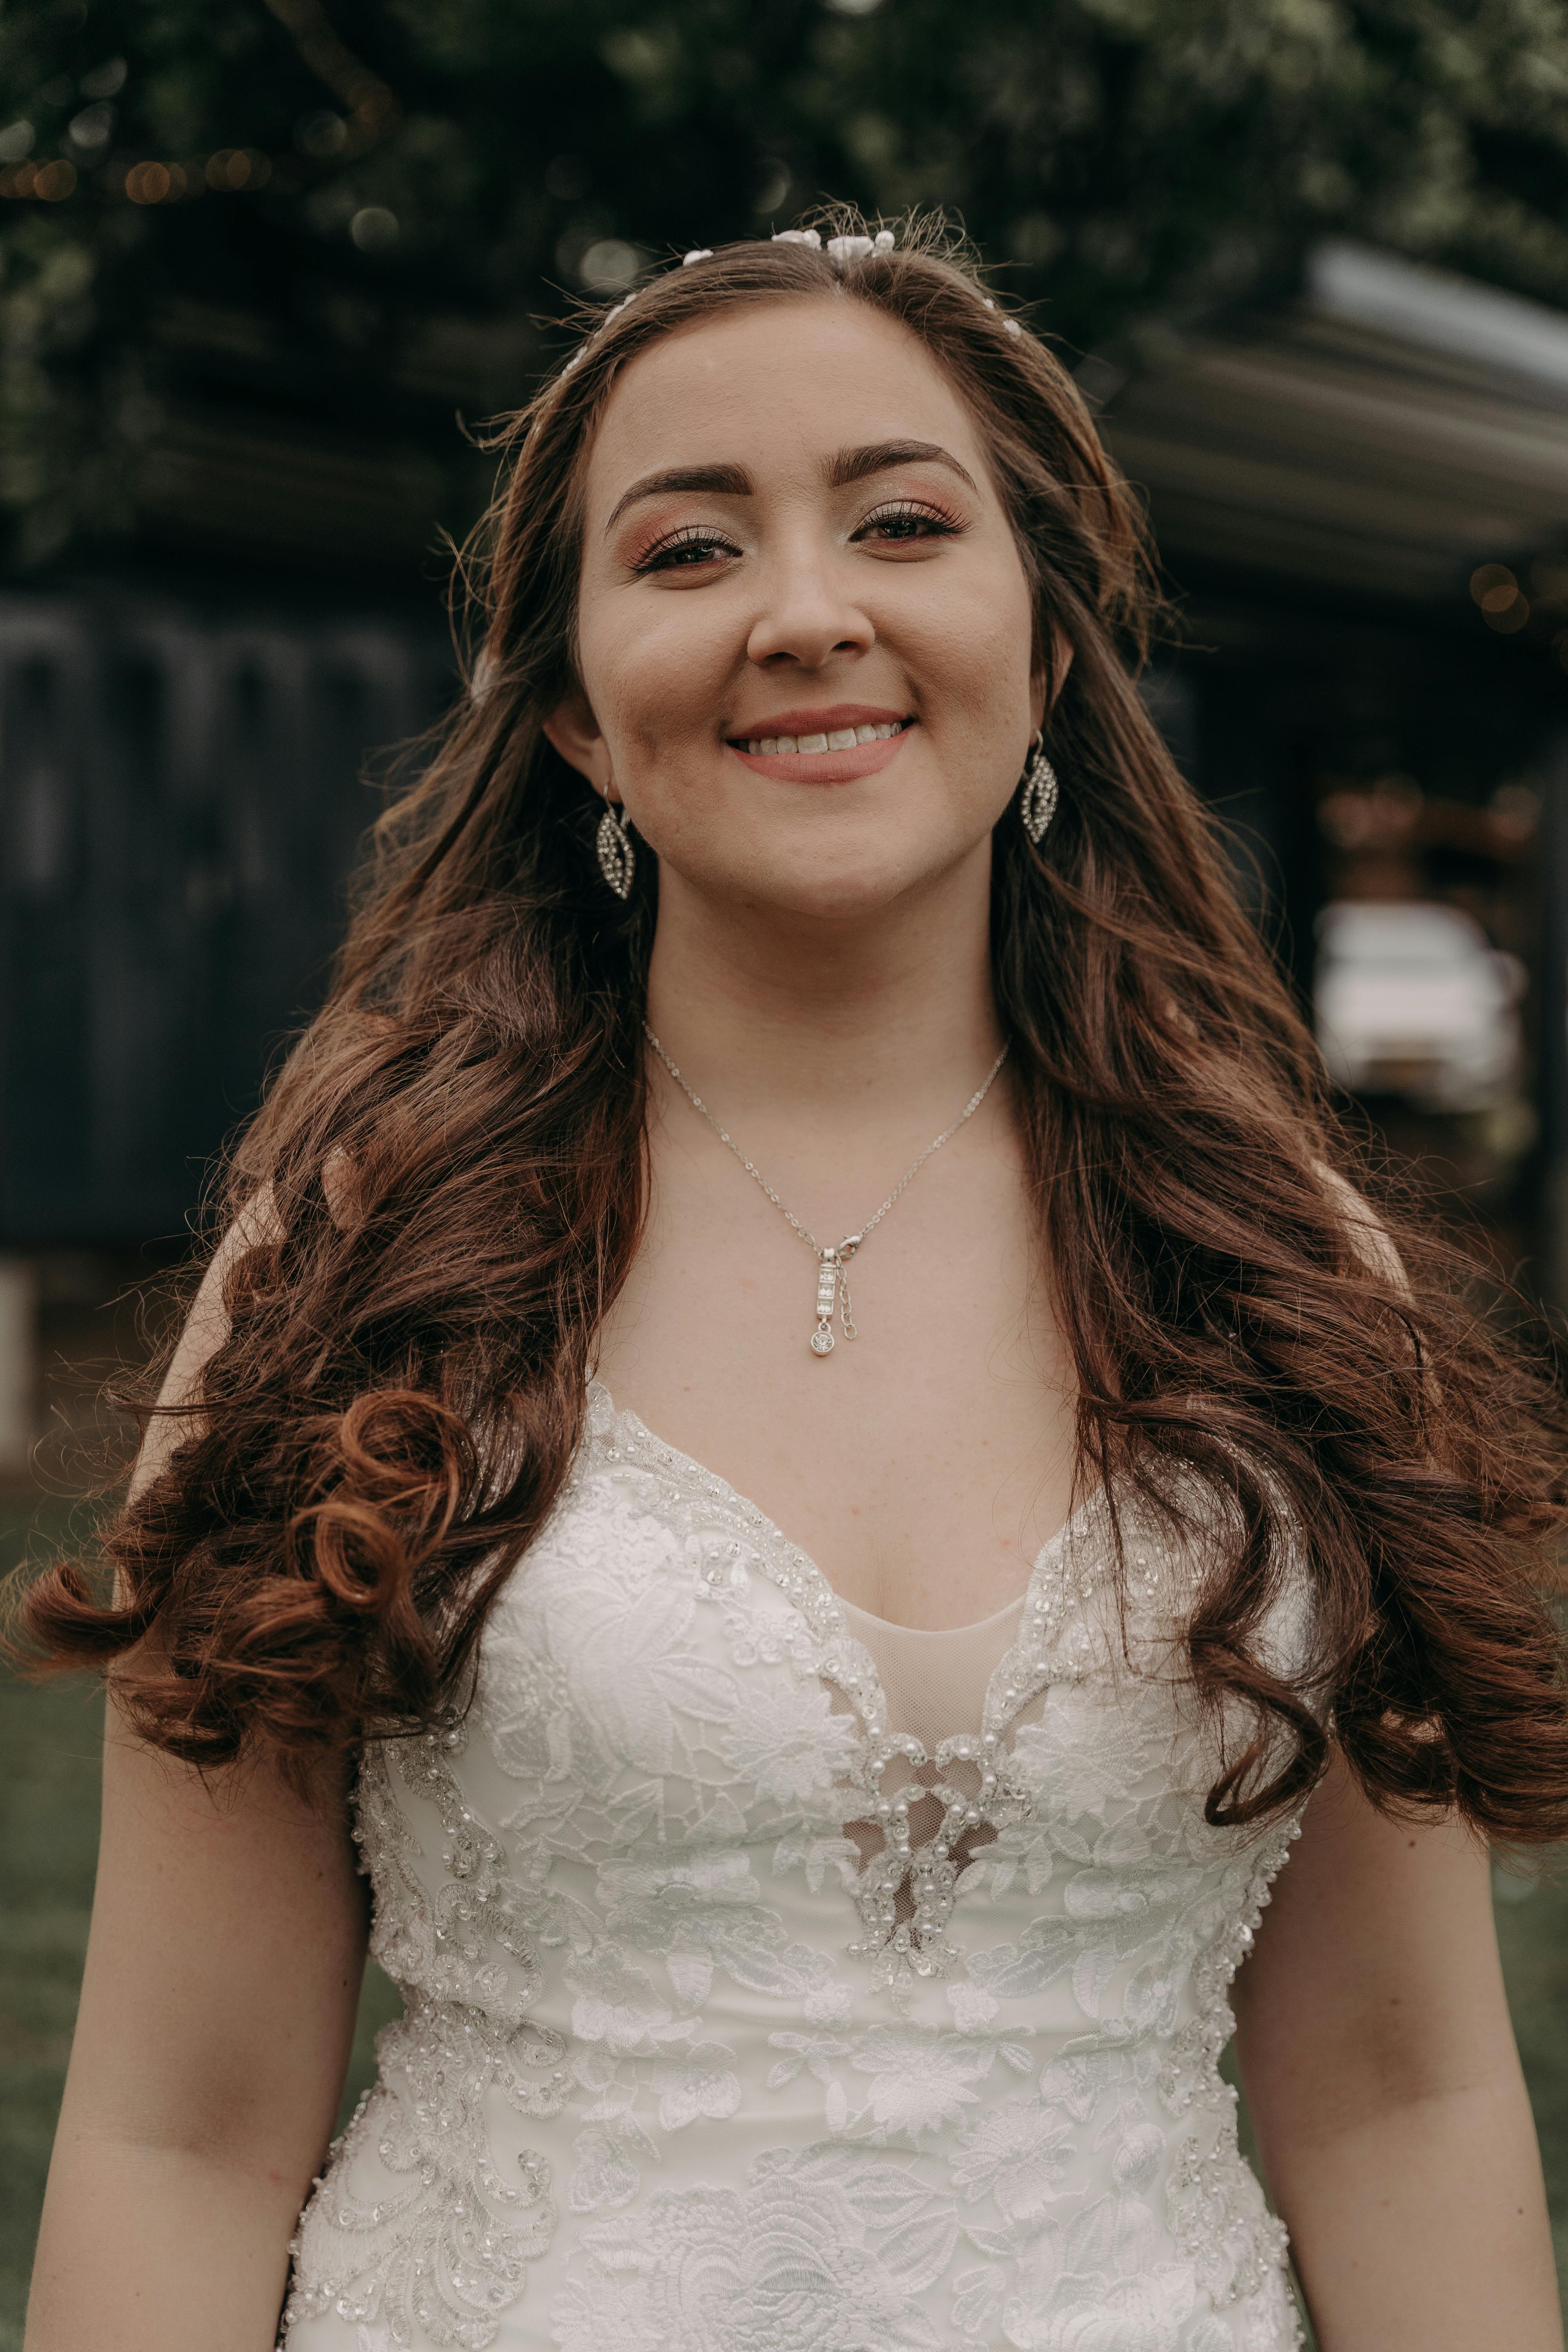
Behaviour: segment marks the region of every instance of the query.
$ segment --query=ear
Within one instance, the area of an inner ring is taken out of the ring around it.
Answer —
[[[1037,675],[1031,684],[1031,716],[1034,729],[1042,730],[1051,709],[1059,698],[1074,659],[1075,648],[1063,631],[1053,622],[1050,631],[1050,645],[1047,667]]]
[[[591,708],[581,688],[574,687],[557,708],[542,720],[543,731],[556,751],[585,778],[592,787],[607,802],[611,796],[613,775],[608,751]]]

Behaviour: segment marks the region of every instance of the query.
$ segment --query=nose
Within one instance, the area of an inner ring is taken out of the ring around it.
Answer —
[[[758,666],[781,667],[794,664],[810,671],[821,668],[836,655],[865,653],[876,641],[876,629],[830,551],[816,543],[802,543],[780,551],[763,576],[763,595],[747,640],[747,656]]]

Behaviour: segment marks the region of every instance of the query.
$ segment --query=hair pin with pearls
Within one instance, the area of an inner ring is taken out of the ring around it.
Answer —
[[[816,249],[824,249],[834,262],[840,265],[893,250],[896,242],[893,232],[884,229],[873,236],[840,236],[826,239],[826,247],[817,229],[808,229],[776,232],[772,241],[796,243]]]
[[[835,262],[839,264],[892,251],[896,242],[893,231],[883,229],[871,236],[841,236],[828,239],[825,247],[820,232],[814,228],[788,230],[775,233],[771,241],[800,244],[815,250],[825,250]],[[712,257],[713,248],[696,248],[683,255],[682,267],[689,267]]]
[[[825,250],[831,260],[838,266],[894,251],[896,241],[893,231],[882,228],[872,236],[853,235],[832,236],[825,241],[817,228],[804,228],[773,233],[771,242],[797,244],[816,250]],[[637,299],[638,289],[634,288],[606,311],[587,338],[566,358],[562,373],[570,373],[584,355],[589,344]],[[689,268],[714,257],[714,248],[700,247],[683,253],[680,267]],[[1011,336],[1019,338],[1024,331],[1017,319],[1004,316],[1001,322]],[[994,312],[997,305],[990,296],[984,297],[984,308]]]

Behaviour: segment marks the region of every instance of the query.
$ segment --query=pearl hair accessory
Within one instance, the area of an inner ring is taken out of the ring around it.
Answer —
[[[777,232],[771,241],[798,243],[815,249],[825,249],[832,260],[838,265],[868,257],[876,253],[886,253],[894,250],[895,238],[891,230],[880,230],[874,236],[843,236],[827,239],[825,248],[820,233],[814,229]]]
[[[827,239],[825,250],[837,266],[878,253],[889,253],[895,248],[894,232],[883,229],[872,236],[839,236]],[[568,374],[579,364],[590,343],[636,299],[639,289],[634,288],[608,310],[583,341],[563,362],[562,375]],[[816,229],[777,232],[771,241],[798,243],[818,250],[824,249],[822,237]],[[713,257],[713,248],[694,248],[683,254],[680,267],[689,268]]]
[[[1021,337],[1023,331],[1020,323],[1016,318],[1006,317],[1001,320],[1006,331],[1015,338]],[[988,296],[984,298],[984,307],[994,312],[997,308],[993,298]]]
[[[824,240],[817,228],[805,228],[773,233],[772,242],[798,244],[814,250],[825,250],[830,259],[838,267],[895,250],[896,239],[893,231],[882,228],[871,236],[838,236]],[[605,312],[590,333],[565,360],[562,371],[563,377],[577,367],[593,341],[636,299],[640,289],[633,288]],[[681,257],[680,268],[689,268],[715,257],[713,248],[703,247],[688,250]],[[1000,319],[1009,336],[1019,340],[1025,331],[1017,319],[1008,316]],[[986,310],[996,312],[996,305],[992,297],[983,297]]]

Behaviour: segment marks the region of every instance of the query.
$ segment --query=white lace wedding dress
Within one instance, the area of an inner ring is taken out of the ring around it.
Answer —
[[[1179,1633],[1194,1569],[1168,1542],[1133,1534],[1124,1640],[1098,1503],[1044,1548],[977,1715],[927,1754],[889,1715],[883,1679],[822,1573],[752,1506],[594,1390],[584,1443],[558,1507],[488,1621],[473,1706],[444,1730],[367,1750],[357,1805],[380,1963],[404,1990],[407,2013],[380,2036],[380,2080],[335,2150],[300,2222],[283,2337],[289,2352],[492,2346],[513,2352],[1281,2352],[1300,2340],[1284,2274],[1285,2236],[1237,2150],[1234,2097],[1215,2071],[1232,2025],[1226,1997],[1296,1825],[1248,1836],[1205,1824],[1215,1753],[1183,1685]]]

